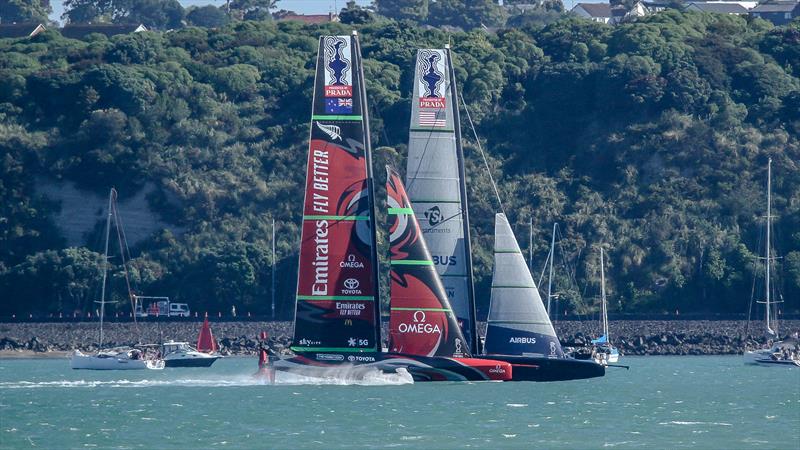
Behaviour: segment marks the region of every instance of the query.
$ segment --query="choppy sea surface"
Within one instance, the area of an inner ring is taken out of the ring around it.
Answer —
[[[257,363],[252,358],[229,358],[218,361],[211,368],[167,369],[160,371],[73,371],[65,359],[35,360],[0,360],[0,448],[166,448],[410,448],[605,448],[800,449],[800,368],[744,366],[740,357],[623,357],[620,363],[630,365],[630,370],[612,369],[601,379],[551,383],[409,383],[405,377],[377,375],[358,384],[344,379],[317,381],[279,374],[275,385],[265,385],[250,377]]]

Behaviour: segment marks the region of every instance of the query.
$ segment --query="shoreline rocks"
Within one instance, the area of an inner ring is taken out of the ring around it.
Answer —
[[[609,325],[612,341],[624,355],[724,355],[741,354],[744,349],[762,345],[766,342],[758,322],[751,322],[748,330],[747,321],[729,321],[675,320],[662,321],[648,320],[644,321],[614,321]],[[0,357],[26,352],[33,352],[42,355],[53,352],[67,352],[77,349],[84,351],[96,350],[99,331],[96,323],[0,323]],[[257,334],[265,330],[270,335],[270,346],[278,353],[288,353],[292,332],[292,322],[244,322],[222,321],[212,323],[212,331],[220,346],[220,353],[227,355],[255,355],[257,348]],[[125,346],[140,343],[155,343],[168,340],[183,341],[195,344],[200,326],[200,322],[156,322],[130,323],[110,322],[104,328],[104,347]],[[591,339],[598,336],[599,326],[596,321],[559,321],[554,326],[564,346],[580,347],[588,344]],[[800,330],[800,320],[788,320],[781,323],[782,338]],[[388,325],[384,324],[384,336],[388,336]],[[480,323],[481,331],[485,330],[485,324]]]

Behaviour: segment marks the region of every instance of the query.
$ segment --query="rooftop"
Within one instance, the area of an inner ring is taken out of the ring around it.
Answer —
[[[593,17],[600,17],[611,18],[611,8],[609,4],[605,3],[579,3],[574,7],[576,8],[580,7]]]

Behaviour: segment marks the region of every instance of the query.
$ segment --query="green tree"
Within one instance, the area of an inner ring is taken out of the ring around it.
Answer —
[[[378,13],[386,17],[398,20],[402,20],[406,19],[419,22],[425,21],[428,16],[429,4],[429,0],[375,0],[374,4]]]
[[[211,5],[205,5],[207,6],[197,7],[192,9],[186,14],[186,18],[189,23],[196,26],[211,28],[217,28],[223,26],[228,23],[229,20],[227,15],[218,7]]]
[[[436,26],[447,25],[461,28],[467,30],[484,27],[498,27],[504,25],[507,18],[507,14],[504,8],[496,3],[494,0],[438,0],[430,4],[429,24]]]
[[[339,16],[340,21],[345,24],[365,24],[373,22],[375,19],[373,14],[371,11],[356,4],[355,0],[350,0],[342,10],[340,11]]]
[[[3,0],[0,4],[0,23],[15,23],[38,22],[49,23],[48,17],[52,10],[49,0],[42,1],[40,0]]]

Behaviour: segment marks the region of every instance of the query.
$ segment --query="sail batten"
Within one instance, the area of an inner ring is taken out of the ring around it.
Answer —
[[[379,306],[374,215],[374,198],[370,167],[370,147],[366,101],[358,42],[356,36],[321,36],[320,40],[313,99],[297,286],[295,326],[292,350],[298,353],[321,352],[374,352],[380,349]]]
[[[537,289],[512,230],[504,214],[497,214],[495,220],[495,240],[494,263],[489,316],[485,344],[485,354],[512,355],[522,355],[539,354],[550,357],[563,358],[564,354]]]
[[[470,349],[477,352],[477,336],[475,325],[474,301],[464,181],[459,139],[457,102],[449,49],[419,49],[417,55],[415,70],[406,177],[407,190],[436,268]]]

